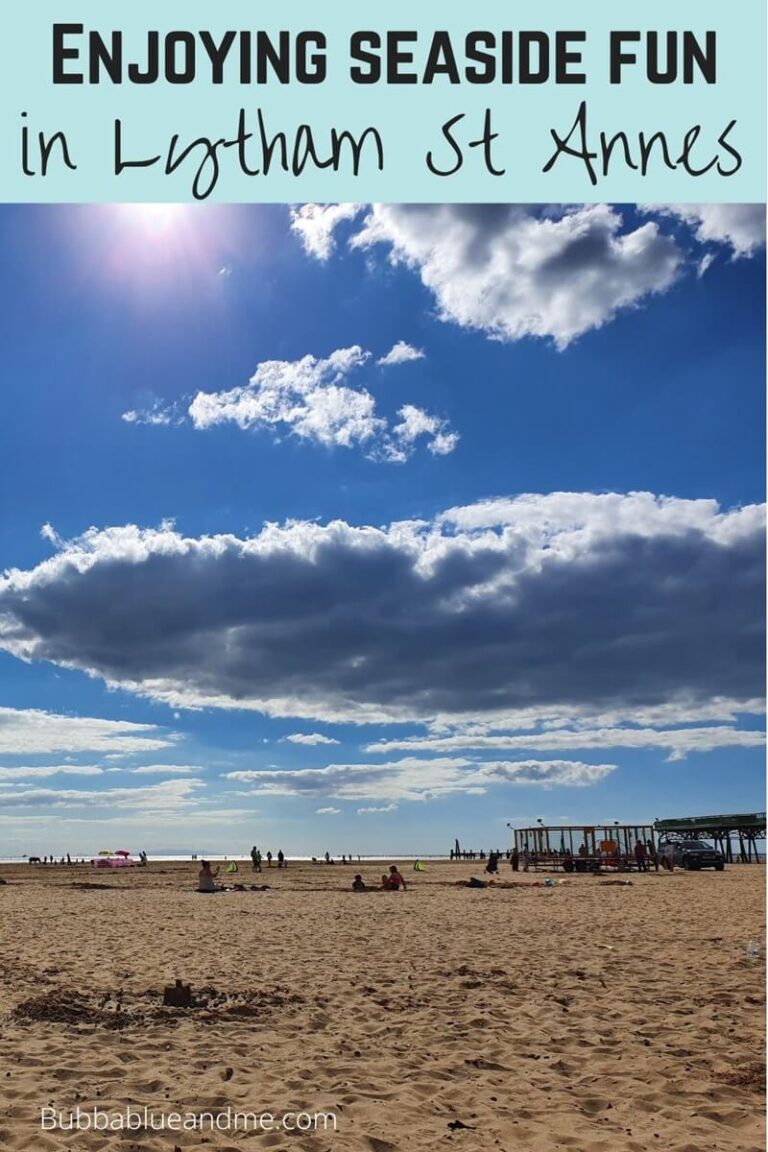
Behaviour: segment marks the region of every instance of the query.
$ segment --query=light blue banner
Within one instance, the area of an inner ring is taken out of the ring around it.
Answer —
[[[386,4],[295,1],[281,4],[231,0],[225,5],[195,0],[122,4],[91,0],[37,0],[7,9],[1,46],[0,195],[3,201],[35,202],[186,201],[196,197],[228,202],[347,201],[593,201],[736,202],[766,199],[766,0],[648,0],[610,5],[603,0],[480,1],[447,15],[445,2],[389,0]]]

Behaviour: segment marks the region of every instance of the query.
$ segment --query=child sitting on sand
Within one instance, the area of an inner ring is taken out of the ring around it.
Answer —
[[[367,887],[361,875],[362,874],[355,874],[352,884],[352,889],[355,891],[367,891]]]

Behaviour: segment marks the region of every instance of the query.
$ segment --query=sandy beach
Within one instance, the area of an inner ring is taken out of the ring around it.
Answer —
[[[356,868],[305,864],[254,876],[241,864],[238,880],[270,884],[270,891],[197,895],[194,864],[150,864],[147,868],[109,875],[87,868],[4,866],[0,902],[0,1145],[14,1152],[67,1150],[302,1149],[311,1152],[558,1149],[687,1152],[756,1152],[763,1144],[764,963],[746,954],[749,939],[762,940],[764,868],[734,866],[724,872],[635,876],[631,885],[607,884],[606,878],[574,877],[552,889],[534,886],[537,876],[518,874],[515,888],[473,891],[455,883],[481,871],[477,863],[431,864],[423,875],[406,871],[407,893],[348,892]],[[335,1112],[336,1132],[148,1131],[126,1132],[40,1131],[40,1108],[118,1111],[129,1105],[165,1112]],[[191,984],[195,1008],[162,1007],[163,988],[178,978]],[[366,878],[374,882],[382,868],[367,866]]]

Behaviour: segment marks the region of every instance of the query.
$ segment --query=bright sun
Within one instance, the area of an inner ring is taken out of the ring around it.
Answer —
[[[155,235],[165,233],[173,230],[181,224],[187,211],[187,205],[168,203],[148,203],[144,204],[128,204],[118,205],[117,209],[123,222],[128,226],[138,231]]]

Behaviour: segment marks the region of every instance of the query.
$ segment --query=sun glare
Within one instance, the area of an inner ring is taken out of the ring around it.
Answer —
[[[169,292],[176,295],[210,285],[221,285],[220,269],[229,266],[238,247],[236,216],[228,206],[167,203],[143,203],[92,206],[81,210],[72,216],[79,245],[83,270],[102,279],[127,286],[146,298]]]
[[[137,231],[156,235],[170,232],[184,223],[184,219],[188,212],[188,206],[183,204],[161,203],[148,203],[144,204],[125,204],[116,206],[116,212],[122,224]]]

